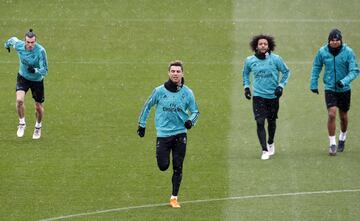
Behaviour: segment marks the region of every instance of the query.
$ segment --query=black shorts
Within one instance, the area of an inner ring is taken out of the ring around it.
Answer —
[[[345,112],[349,111],[350,107],[351,94],[351,90],[344,92],[334,92],[329,90],[325,90],[325,100],[327,108],[334,107],[334,106],[338,107],[341,111]]]
[[[156,146],[156,155],[158,166],[161,170],[165,170],[169,167],[170,161],[170,151],[172,154],[173,168],[179,170],[183,169],[182,168],[183,162],[185,157],[187,140],[187,135],[186,133],[183,133],[175,135],[168,137],[157,137]]]
[[[41,81],[31,81],[26,79],[22,76],[19,73],[17,76],[16,91],[25,91],[26,94],[30,87],[31,90],[33,99],[37,102],[39,103],[43,103],[45,101],[44,90],[44,84],[43,80]]]
[[[256,96],[254,96],[253,99],[253,109],[255,120],[261,119],[261,118],[270,120],[274,120],[278,118],[279,103],[279,99],[278,98],[272,99],[268,99]]]

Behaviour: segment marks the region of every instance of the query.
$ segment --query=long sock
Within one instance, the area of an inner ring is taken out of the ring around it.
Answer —
[[[268,132],[269,136],[268,140],[268,144],[272,144],[274,143],[274,139],[276,128],[276,119],[272,120],[268,120]]]
[[[173,196],[177,196],[179,191],[180,186],[182,178],[182,171],[177,170],[175,169],[173,173],[172,179],[172,183],[173,187],[172,190],[172,194]]]
[[[25,117],[23,118],[19,118],[19,124],[26,124],[25,121]]]
[[[330,146],[332,145],[336,145],[336,136],[329,136]]]
[[[265,119],[258,119],[256,120],[257,126],[257,133],[259,141],[263,151],[267,151],[266,140],[266,133],[264,125],[265,123]]]
[[[41,122],[37,122],[36,120],[35,128],[41,128],[42,127],[42,123]]]
[[[343,132],[340,130],[339,140],[341,141],[345,141],[346,137],[346,133],[348,132],[344,131],[346,132]]]

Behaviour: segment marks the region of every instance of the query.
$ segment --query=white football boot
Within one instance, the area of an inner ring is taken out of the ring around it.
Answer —
[[[18,126],[17,133],[17,137],[19,137],[19,138],[24,136],[25,128],[26,128],[26,124],[19,124]]]
[[[270,157],[269,153],[267,152],[269,151],[262,151],[261,160],[268,160]]]
[[[35,127],[33,134],[32,140],[33,139],[39,139],[41,136],[41,128],[42,127],[38,128]]]
[[[271,156],[275,154],[275,144],[273,143],[271,144],[267,144],[268,154]]]

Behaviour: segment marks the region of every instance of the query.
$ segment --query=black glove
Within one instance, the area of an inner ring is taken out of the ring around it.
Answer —
[[[10,47],[6,47],[6,48],[10,54]]]
[[[190,129],[192,128],[192,121],[188,120],[187,121],[186,120],[184,124],[185,128]]]
[[[312,92],[318,94],[319,94],[319,93],[318,89],[311,89]]]
[[[280,98],[281,97],[283,92],[283,88],[281,86],[277,86],[274,93],[277,98]]]
[[[336,82],[336,86],[340,88],[343,88],[345,86],[343,84],[340,80]]]
[[[249,88],[245,88],[244,90],[244,94],[246,98],[246,99],[250,100],[251,98],[251,93]]]
[[[29,65],[27,69],[30,73],[35,73],[35,70],[33,66],[31,65]]]
[[[140,126],[138,126],[137,135],[138,133],[139,137],[144,137],[145,135],[145,128]]]

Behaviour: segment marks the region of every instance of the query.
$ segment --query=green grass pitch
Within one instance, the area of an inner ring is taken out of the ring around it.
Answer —
[[[35,141],[31,139],[34,122],[33,102],[29,93],[26,97],[26,110],[27,128],[23,139],[16,138],[17,115],[15,109],[15,85],[18,62],[17,53],[0,52],[0,220],[13,221],[63,220],[68,221],[157,220],[274,220],[278,221],[299,220],[360,220],[360,79],[353,82],[349,129],[345,152],[335,157],[327,156],[328,141],[326,127],[327,118],[321,82],[319,97],[309,92],[309,80],[312,61],[318,48],[326,42],[329,31],[336,26],[343,32],[343,39],[360,57],[360,2],[356,0],[292,0],[256,1],[174,0],[129,0],[73,1],[67,0],[39,1],[1,0],[0,5],[0,44],[13,35],[21,39],[30,26],[37,33],[39,43],[46,47],[49,63],[49,74],[45,81],[45,114],[42,139]],[[154,88],[167,80],[167,63],[176,58],[185,62],[185,81],[194,91],[201,113],[198,124],[188,134],[189,141],[184,167],[183,180],[179,195],[182,208],[176,211],[166,205],[171,192],[171,170],[161,173],[156,166],[155,151],[155,131],[152,111],[145,138],[141,139],[136,134],[138,116],[143,104]],[[277,153],[270,161],[261,161],[251,103],[244,98],[241,73],[244,59],[252,53],[248,44],[252,36],[261,33],[274,35],[277,45],[275,52],[282,56],[292,73],[280,103],[278,126],[275,140]]]

